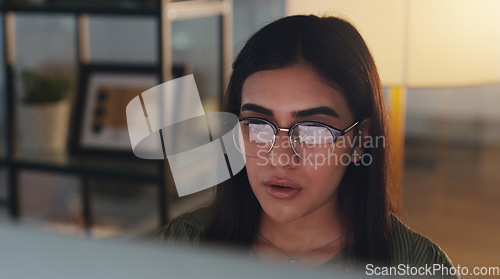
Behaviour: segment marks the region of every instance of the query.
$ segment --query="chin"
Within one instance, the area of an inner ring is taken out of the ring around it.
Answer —
[[[279,223],[289,223],[294,221],[304,216],[304,214],[300,214],[300,212],[298,212],[297,208],[293,208],[292,206],[282,206],[274,204],[275,205],[267,206],[262,206],[262,208],[265,214],[270,218],[275,221]]]

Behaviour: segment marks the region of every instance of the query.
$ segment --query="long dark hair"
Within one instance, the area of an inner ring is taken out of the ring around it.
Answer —
[[[379,78],[374,61],[362,37],[350,23],[335,17],[310,16],[292,16],[280,19],[264,27],[250,38],[235,60],[225,99],[225,110],[239,116],[243,84],[247,77],[258,71],[282,68],[300,63],[305,63],[317,71],[328,84],[341,91],[356,119],[371,118],[370,137],[386,137],[386,111]],[[358,261],[375,261],[386,262],[390,258],[388,241],[390,205],[387,188],[388,180],[387,150],[382,146],[375,146],[364,150],[374,160],[368,165],[349,165],[338,189],[338,208],[344,226],[349,229],[349,242],[352,246],[350,257]],[[250,187],[246,171],[243,170],[229,181],[218,186],[215,207],[216,212],[213,223],[205,235],[208,240],[232,244],[251,245],[257,232],[261,212],[261,208]]]

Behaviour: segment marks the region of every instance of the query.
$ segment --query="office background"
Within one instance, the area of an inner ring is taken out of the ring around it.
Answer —
[[[500,82],[470,86],[427,88],[408,88],[406,95],[404,170],[401,189],[402,201],[401,216],[411,227],[429,237],[441,246],[456,264],[471,266],[498,265],[498,251],[493,247],[499,247],[500,215],[500,174],[500,109]],[[18,144],[13,161],[7,158],[7,95],[11,94],[6,87],[8,76],[2,66],[0,76],[0,220],[9,221],[9,186],[14,172],[17,190],[18,211],[17,222],[31,229],[80,236],[126,238],[148,237],[161,223],[158,195],[162,193],[157,186],[165,186],[154,166],[149,166],[132,180],[120,179],[120,175],[130,169],[129,164],[122,170],[110,170],[108,175],[90,175],[83,179],[78,171],[89,167],[84,164],[76,166],[77,172],[65,171],[75,166],[65,164],[68,156],[66,147],[58,151],[63,154],[43,153],[59,159],[42,162],[43,167],[21,167],[33,162],[23,160],[26,153],[32,153],[31,146]],[[74,40],[78,22],[72,14],[45,12],[20,11],[15,13],[16,55],[15,74],[29,68],[38,72],[55,72],[66,77],[72,82],[71,97],[76,98],[78,86],[77,44]],[[154,19],[146,16],[111,16],[104,14],[90,14],[89,24],[91,63],[155,64],[158,60],[158,28]],[[207,110],[216,110],[220,104],[221,88],[221,33],[218,16],[174,22],[172,35],[173,63],[194,72],[199,90]],[[286,2],[282,0],[233,0],[233,47],[236,54],[251,34],[267,23],[286,14]],[[183,203],[182,199],[171,198],[175,205],[169,206],[171,217],[209,203],[212,193],[208,191]],[[21,86],[16,74],[15,89],[17,125],[25,105],[21,99]],[[36,121],[32,118],[24,127],[16,127],[14,137],[20,140]],[[92,227],[81,215],[86,202],[90,211],[87,216],[92,216]],[[30,5],[43,5],[51,1],[24,1]],[[4,13],[1,18],[2,28],[8,15]],[[88,192],[80,191],[84,182],[88,187]],[[11,173],[9,168],[17,163],[16,171]],[[1,55],[2,65],[8,62]],[[74,131],[75,127],[69,127],[67,133]],[[2,35],[0,45],[5,48]]]

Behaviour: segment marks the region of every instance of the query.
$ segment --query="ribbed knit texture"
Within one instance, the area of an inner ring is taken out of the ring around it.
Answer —
[[[391,230],[390,237],[391,265],[405,264],[417,267],[436,264],[441,264],[445,267],[452,268],[452,263],[445,253],[434,243],[426,237],[413,231],[392,214],[391,217]],[[201,236],[206,228],[208,228],[213,219],[214,209],[211,207],[206,207],[181,216],[175,219],[157,232],[156,239],[163,243],[172,243],[176,245],[187,246],[196,246],[200,244]],[[334,266],[345,264],[351,261],[346,257],[349,246],[346,250],[342,251],[326,264]],[[431,278],[441,278],[439,275]]]

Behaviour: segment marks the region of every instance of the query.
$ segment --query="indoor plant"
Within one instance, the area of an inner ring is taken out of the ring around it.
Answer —
[[[69,106],[69,97],[71,94],[71,81],[67,78],[61,75],[40,74],[32,70],[25,70],[20,73],[21,89],[22,90],[21,105],[19,117],[19,126],[21,151],[32,150],[55,152],[63,152],[66,147],[66,141],[68,130]]]
[[[31,70],[25,70],[21,72],[21,80],[23,88],[23,95],[22,99],[23,103],[30,105],[39,105],[59,102],[68,98],[70,94],[71,84],[70,80],[60,75],[41,75]]]

